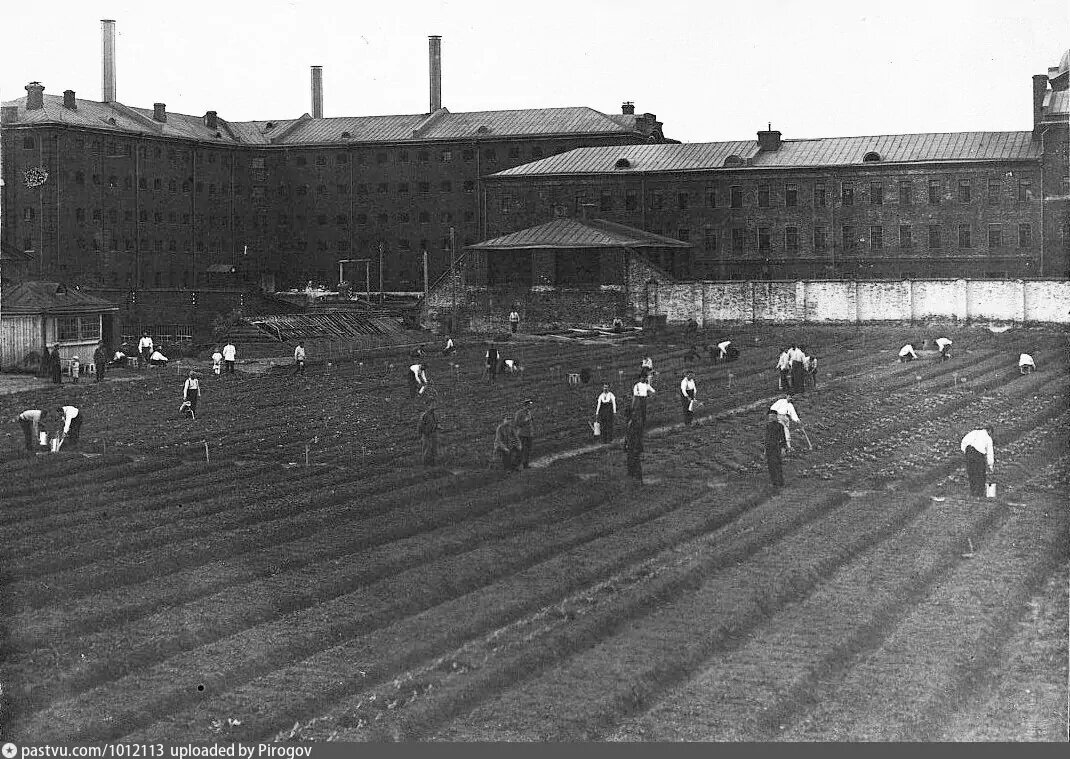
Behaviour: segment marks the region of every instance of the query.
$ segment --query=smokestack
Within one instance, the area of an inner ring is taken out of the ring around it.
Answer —
[[[115,21],[109,19],[101,20],[102,28],[102,102],[116,102],[116,71],[115,48]]]
[[[430,113],[434,113],[442,107],[441,78],[441,36],[429,36],[429,58],[430,80]]]
[[[312,118],[323,118],[323,95],[322,72],[322,66],[315,65],[311,67],[311,82]]]
[[[1034,130],[1035,132],[1043,117],[1043,105],[1047,90],[1049,77],[1045,74],[1039,74],[1032,77],[1033,120]]]

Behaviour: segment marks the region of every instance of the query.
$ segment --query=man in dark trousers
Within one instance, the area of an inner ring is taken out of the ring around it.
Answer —
[[[56,409],[63,420],[63,425],[60,435],[60,447],[74,448],[78,446],[80,438],[80,432],[83,421],[83,415],[77,407],[71,406],[61,406]]]
[[[498,372],[499,362],[499,355],[497,349],[492,342],[490,343],[486,352],[485,361],[485,371],[491,380],[495,380]]]
[[[624,412],[626,423],[626,435],[625,442],[627,475],[636,480],[638,485],[642,485],[643,479],[641,460],[641,455],[643,451],[643,424],[638,412],[630,407],[625,407]]]
[[[93,355],[93,361],[95,369],[95,381],[99,383],[103,379],[108,361],[108,352],[105,348],[102,342],[97,345]]]
[[[980,497],[985,497],[986,475],[994,471],[994,445],[992,437],[993,427],[987,426],[982,429],[975,429],[965,435],[960,444],[961,449],[965,455],[965,462],[971,496]]]
[[[62,363],[57,345],[53,346],[52,352],[49,356],[49,366],[52,382],[56,384],[62,384]]]
[[[494,444],[494,453],[499,456],[504,470],[513,471],[518,468],[520,443],[511,417],[506,416],[496,429]]]
[[[436,464],[438,441],[437,401],[432,398],[427,409],[421,414],[418,425],[418,433],[421,437],[423,457],[423,464],[427,466],[433,466]]]
[[[768,413],[765,428],[765,449],[767,466],[773,487],[782,487],[784,484],[782,466],[782,453],[788,448],[783,426],[779,421],[776,413]]]
[[[531,452],[533,445],[533,399],[526,399],[521,409],[516,412],[514,420],[514,425],[521,444],[520,457],[520,463],[523,468],[529,468]]]
[[[694,417],[694,408],[696,400],[696,386],[694,380],[694,373],[690,370],[685,373],[680,385],[680,397],[685,425],[691,425]]]
[[[16,418],[23,432],[25,441],[25,449],[31,452],[35,452],[39,446],[40,425],[47,415],[47,410],[35,409],[27,409],[19,414]]]

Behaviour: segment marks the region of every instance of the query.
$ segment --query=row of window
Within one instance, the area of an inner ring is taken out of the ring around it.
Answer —
[[[374,153],[375,164],[393,163],[431,163],[432,151],[424,149],[414,151],[399,149],[395,151],[379,151]],[[320,152],[310,157],[315,165],[348,165],[351,154],[359,166],[368,164],[369,153],[365,151],[336,152],[332,157]],[[132,143],[109,141],[103,144],[104,155],[108,157],[134,157],[134,148]],[[526,157],[538,161],[546,155],[542,146],[533,146],[527,153],[518,145],[508,146],[507,155],[509,160],[520,160]],[[453,162],[455,151],[452,147],[434,150],[435,161],[442,163]],[[190,160],[190,149],[166,149],[167,160]],[[498,148],[483,148],[479,155],[484,161],[493,162],[498,160]],[[196,153],[197,161],[205,160],[211,164],[216,163],[217,151],[208,150]],[[477,160],[476,148],[465,148],[459,151],[462,161],[471,162]],[[32,150],[37,149],[37,140],[33,135],[23,137],[23,149]],[[90,154],[100,155],[102,142],[94,140],[89,143]],[[73,145],[76,150],[83,151],[87,148],[85,138],[74,138]],[[308,165],[310,156],[296,155],[293,162],[297,166]],[[138,157],[148,159],[151,151],[147,146],[138,146]],[[153,158],[164,158],[164,149],[158,145],[151,149]],[[227,153],[219,153],[222,165],[230,166],[231,156]],[[279,156],[275,159],[281,165],[285,165],[286,156]],[[253,167],[265,168],[261,157],[258,166]]]
[[[185,213],[180,215],[172,211],[165,216],[162,212],[152,212],[152,222],[157,225],[167,223],[189,225],[192,217],[199,226],[205,223],[206,215]],[[475,222],[475,211],[467,210],[457,217],[451,209],[440,209],[437,214],[438,223],[453,223],[463,218],[463,222]],[[243,216],[207,215],[208,226],[226,228],[232,217],[234,228],[242,228]],[[314,217],[315,223],[321,226],[331,223],[340,226],[347,226],[350,222],[348,214],[319,214]],[[410,223],[414,216],[407,211],[399,211],[392,216],[395,223]],[[428,224],[432,222],[432,213],[422,210],[414,215],[417,223]],[[119,224],[119,211],[111,209],[106,213],[107,223],[114,225]],[[86,208],[75,208],[74,213],[76,223],[85,223],[87,219]],[[267,226],[266,212],[252,216],[253,226]],[[27,206],[24,210],[24,220],[31,223],[36,217],[36,209]],[[98,224],[105,218],[100,208],[91,210],[91,221]],[[356,224],[363,225],[369,223],[369,214],[360,212],[354,216]],[[281,213],[277,217],[278,226],[290,226],[291,216]],[[292,218],[297,226],[302,226],[309,222],[309,218],[302,214],[297,214]],[[150,219],[149,211],[143,209],[138,212],[138,222],[148,223]],[[375,218],[378,223],[385,224],[391,221],[390,214],[380,213]],[[134,222],[134,211],[128,210],[123,212],[123,222]]]
[[[884,227],[877,225],[863,227],[843,225],[840,231],[841,250],[854,251],[867,247],[871,250],[882,250],[885,245]],[[738,253],[756,249],[763,253],[773,250],[773,230],[769,226],[752,229],[738,227],[731,230],[731,250]],[[1010,246],[1014,228],[1007,232],[1001,224],[990,224],[987,229],[987,248],[1000,249]],[[933,224],[924,226],[928,249],[933,250],[943,249],[945,245],[945,232],[942,225]],[[786,253],[797,253],[800,248],[800,231],[798,226],[788,226],[783,229],[783,248]],[[830,241],[828,227],[818,226],[813,229],[812,248],[815,253],[829,250]],[[968,224],[959,224],[955,230],[957,247],[967,249],[975,247],[972,227]],[[898,246],[904,250],[916,247],[915,231],[913,225],[898,225]],[[1017,224],[1017,246],[1029,249],[1033,244],[1033,232],[1031,223]],[[703,230],[702,246],[706,251],[717,252],[720,246],[717,230],[708,228]],[[681,228],[676,231],[677,239],[688,241],[691,237],[691,229]],[[654,229],[655,234],[662,234],[662,230]]]
[[[354,247],[359,250],[369,250],[378,247],[381,241],[363,239],[353,242],[345,238],[330,240],[320,238],[315,241],[315,248],[320,251],[348,251]],[[103,245],[98,238],[88,241],[84,238],[76,238],[76,244],[79,250],[86,250],[91,246],[94,251],[101,251],[106,248],[114,252],[123,251],[132,252],[137,249],[133,239],[127,237],[121,241],[116,239],[113,244]],[[165,252],[176,253],[180,250],[178,240],[144,240],[143,251],[161,253]],[[388,248],[404,251],[432,249],[427,239],[420,239],[415,247],[410,239],[399,238]],[[199,252],[218,251],[222,250],[222,241],[215,239],[205,241],[200,241],[194,245],[193,249]],[[309,241],[304,238],[295,238],[289,246],[298,251],[309,250]],[[439,250],[446,251],[450,245],[450,237],[442,237]],[[471,245],[473,240],[467,237],[463,239],[463,246]],[[188,253],[191,249],[183,245],[180,251]],[[28,249],[32,247],[32,240],[25,240]]]
[[[668,209],[671,197],[673,207],[679,210],[687,210],[700,204],[707,208],[723,207],[725,199],[729,208],[747,208],[748,193],[742,185],[735,185],[725,188],[710,184],[701,195],[687,191],[678,191],[672,199],[671,194],[661,190],[653,190],[648,193],[649,210],[663,210]],[[754,193],[754,205],[759,208],[796,207],[801,201],[799,183],[785,183],[778,195],[769,184],[758,184]],[[840,205],[848,207],[860,204],[865,185],[851,181],[842,181],[839,188]],[[939,179],[928,180],[926,201],[930,205],[938,205],[950,198],[944,191],[944,181]],[[915,205],[915,184],[907,178],[895,184],[899,205]],[[874,181],[869,183],[865,198],[868,205],[883,205],[887,197],[886,183]],[[997,206],[1003,197],[1004,183],[1002,179],[990,177],[987,181],[986,203]],[[822,182],[812,184],[810,198],[814,207],[827,207],[829,203],[828,185]],[[961,204],[975,201],[974,180],[959,180],[956,197]],[[1032,180],[1022,179],[1017,183],[1016,196],[1019,203],[1035,200]],[[611,193],[601,193],[598,206],[603,213],[616,210],[621,199]],[[623,210],[639,210],[640,196],[638,190],[626,190],[623,197]],[[513,196],[504,195],[500,198],[499,207],[502,213],[509,213],[517,206]],[[585,203],[586,198],[579,194],[575,199],[577,208]]]
[[[213,183],[182,181],[168,179],[166,188],[169,193],[189,193],[191,189],[198,193],[206,192],[211,196],[218,194],[225,196],[231,194],[240,195],[244,192],[243,184]],[[412,190],[419,194],[430,194],[433,186],[430,182],[407,183],[402,182],[394,184],[394,191],[398,194],[409,194]],[[120,177],[111,174],[105,179],[99,174],[91,174],[91,182],[98,186],[104,183],[110,188],[119,188]],[[251,187],[250,195],[255,198],[263,198],[269,195],[271,188],[259,185]],[[442,180],[434,188],[441,193],[450,193],[454,191],[454,183],[450,180]],[[293,192],[299,196],[306,196],[313,190],[312,185],[299,184],[293,187]],[[337,195],[351,195],[351,186],[347,183],[338,183],[333,187]],[[290,197],[291,185],[282,184],[273,189],[279,197]],[[390,194],[391,184],[383,182],[376,185],[376,194]],[[464,193],[473,193],[475,189],[475,180],[465,180],[461,186]],[[365,183],[356,184],[356,194],[368,196],[371,187]],[[84,185],[87,177],[83,171],[75,171],[73,177],[76,184]],[[131,174],[121,178],[123,189],[133,189],[134,182]],[[164,179],[152,178],[152,190],[161,192],[164,188]],[[326,183],[315,186],[315,195],[326,195],[330,191]],[[140,190],[149,190],[149,178],[140,176],[137,183]]]

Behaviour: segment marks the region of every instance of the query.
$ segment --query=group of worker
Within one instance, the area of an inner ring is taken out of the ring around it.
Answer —
[[[62,447],[73,448],[78,446],[83,419],[83,415],[79,408],[71,405],[63,405],[55,408],[55,413],[59,420],[59,426],[55,434],[51,437],[42,429],[43,423],[49,415],[48,409],[27,409],[20,413],[15,419],[23,430],[25,451],[35,453],[48,446],[49,439],[53,439],[52,450],[58,452]]]
[[[797,394],[805,393],[806,385],[808,380],[816,386],[818,359],[806,354],[802,346],[793,344],[788,347],[781,349],[776,366],[779,376],[779,390]]]

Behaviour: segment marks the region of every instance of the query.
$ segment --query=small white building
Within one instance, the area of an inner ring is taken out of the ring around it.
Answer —
[[[117,328],[118,305],[55,282],[28,281],[4,286],[0,298],[0,370],[37,370],[42,352],[57,344],[63,363],[77,355],[83,364],[91,363],[93,353],[98,343],[112,344]]]

